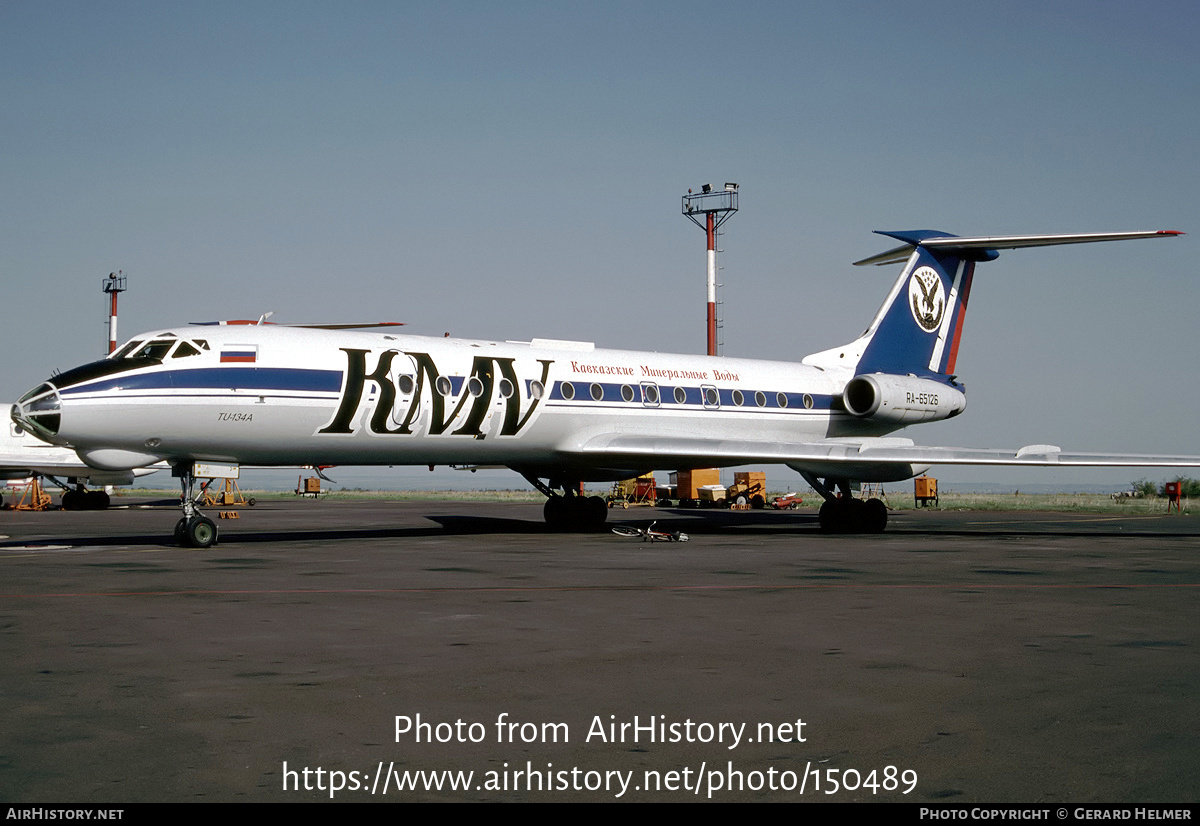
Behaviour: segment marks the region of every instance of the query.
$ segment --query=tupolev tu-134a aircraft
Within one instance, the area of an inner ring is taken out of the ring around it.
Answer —
[[[857,482],[889,482],[912,478],[935,464],[1169,467],[1200,467],[1200,457],[1072,453],[1048,444],[1008,449],[925,447],[889,434],[915,423],[946,419],[964,412],[967,397],[954,368],[975,266],[1003,249],[1181,235],[1175,231],[967,238],[934,231],[884,232],[902,245],[856,264],[905,263],[881,308],[863,334],[846,345],[808,355],[800,363],[601,349],[589,343],[536,339],[526,342],[500,342],[258,324],[176,328],[139,335],[107,358],[54,376],[25,394],[12,408],[13,419],[47,442],[73,445],[88,466],[117,471],[167,461],[181,480],[183,513],[174,534],[181,544],[204,548],[216,542],[216,525],[195,508],[195,463],[270,465],[494,465],[511,467],[547,496],[544,517],[554,527],[598,527],[607,517],[603,499],[580,495],[581,482],[624,479],[655,469],[778,463],[794,468],[825,500],[818,517],[823,530],[883,531],[888,512],[880,500],[853,498]]]

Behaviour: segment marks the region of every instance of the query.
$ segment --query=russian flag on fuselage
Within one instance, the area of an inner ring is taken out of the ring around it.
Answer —
[[[257,357],[257,345],[242,345],[233,344],[222,346],[220,354],[220,363],[256,363]]]

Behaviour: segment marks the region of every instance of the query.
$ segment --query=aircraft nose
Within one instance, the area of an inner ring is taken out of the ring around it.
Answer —
[[[14,421],[42,440],[53,443],[63,443],[58,434],[61,424],[61,400],[56,388],[51,383],[42,383],[24,395],[12,406],[11,416]]]

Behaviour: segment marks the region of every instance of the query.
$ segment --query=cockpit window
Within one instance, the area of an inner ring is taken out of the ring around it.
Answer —
[[[127,359],[148,359],[161,362],[170,355],[171,359],[195,356],[211,351],[207,340],[180,340],[170,333],[163,333],[158,337],[150,341],[142,339],[131,340],[107,358],[114,360]]]
[[[137,349],[143,342],[143,340],[132,340],[118,350],[108,358],[116,359],[120,359],[129,357],[133,351]]]
[[[135,357],[151,359],[157,361],[162,361],[175,343],[174,341],[167,341],[155,340],[145,345],[135,353]]]
[[[179,344],[171,355],[172,359],[200,355],[201,353],[197,348],[187,341],[179,342]]]

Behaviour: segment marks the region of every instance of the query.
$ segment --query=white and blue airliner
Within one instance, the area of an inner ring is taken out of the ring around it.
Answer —
[[[73,446],[86,464],[98,470],[119,471],[167,462],[181,480],[183,513],[174,536],[185,545],[208,547],[218,538],[215,524],[196,509],[193,494],[197,462],[236,465],[484,465],[511,467],[547,496],[545,519],[554,526],[599,526],[606,517],[604,500],[580,495],[581,482],[626,479],[653,469],[776,463],[795,469],[826,500],[819,513],[822,529],[838,531],[881,531],[888,513],[880,500],[854,498],[857,483],[910,479],[935,464],[1200,467],[1200,457],[1073,453],[1051,445],[982,449],[919,446],[893,433],[913,424],[948,419],[964,412],[967,396],[955,368],[975,266],[1010,248],[1178,236],[1174,231],[963,238],[932,231],[886,232],[901,245],[857,264],[904,264],[900,274],[866,332],[847,344],[807,356],[798,363],[596,348],[592,343],[538,339],[522,342],[422,337],[392,332],[250,324],[175,327],[137,336],[107,358],[51,377],[24,395],[12,408],[13,420],[48,443]]]

